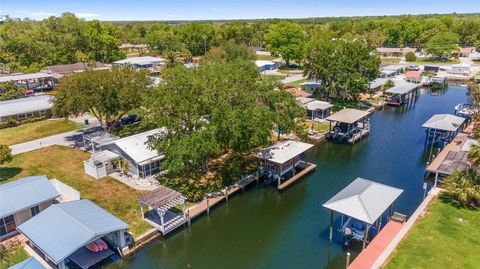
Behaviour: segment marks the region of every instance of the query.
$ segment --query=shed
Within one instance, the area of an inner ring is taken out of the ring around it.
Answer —
[[[41,95],[39,96],[35,96],[23,98],[4,101],[0,101],[0,122],[5,121],[12,118],[19,121],[34,117],[48,117],[52,116],[51,110],[53,106],[54,97],[46,95]]]
[[[113,251],[109,248],[98,252],[93,252],[85,248],[87,245],[99,239],[106,241],[113,248],[122,248],[126,246],[125,237],[125,233],[129,226],[125,223],[89,200],[79,200],[77,201],[67,202],[53,205],[39,214],[34,218],[24,223],[17,228],[20,232],[28,238],[32,246],[44,254],[47,262],[51,261],[60,269],[66,268],[65,264],[67,258],[73,261],[82,268],[87,268],[91,264],[93,260],[97,261],[100,257],[106,258],[104,253],[112,255]]]
[[[4,229],[0,229],[0,239],[8,237],[16,233],[16,227],[20,225],[51,205],[60,195],[53,185],[50,182],[46,176],[30,176],[0,185],[0,223],[4,225]]]
[[[403,191],[403,190],[362,178],[359,177],[326,202],[322,206],[331,210],[330,235],[330,241],[332,240],[333,232],[333,211],[365,223],[365,232],[363,238],[365,244],[367,240],[369,227],[379,220],[384,213],[390,208]]]
[[[104,146],[106,149],[112,152],[122,156],[131,163],[130,172],[142,178],[153,176],[160,173],[160,163],[164,156],[164,155],[151,148],[148,142],[154,135],[159,135],[166,130],[163,128],[156,129],[115,140]]]
[[[142,218],[151,225],[156,228],[164,235],[183,225],[187,219],[185,212],[185,203],[186,199],[183,195],[176,191],[164,186],[161,186],[139,197],[138,200],[141,206]],[[182,210],[180,214],[175,210],[170,210],[178,205],[182,206]],[[148,209],[144,214],[144,209],[145,205]]]
[[[8,268],[9,269],[47,269],[34,257],[30,257],[21,262],[14,265]]]

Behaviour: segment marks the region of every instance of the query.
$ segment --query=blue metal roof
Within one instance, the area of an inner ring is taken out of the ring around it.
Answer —
[[[36,258],[32,257],[31,257],[19,263],[8,268],[9,269],[45,269],[45,268]]]
[[[122,221],[89,200],[79,200],[77,201],[67,202],[53,205],[26,222],[16,228],[23,234],[56,264],[58,264],[78,249],[96,239],[112,232],[129,228],[129,225]]]
[[[28,177],[22,178],[15,181],[0,185],[0,195],[1,199],[0,208],[0,218],[13,214],[20,211],[56,198],[60,195],[50,182],[46,176],[32,176]]]

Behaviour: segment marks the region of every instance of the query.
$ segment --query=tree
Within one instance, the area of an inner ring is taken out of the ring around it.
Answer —
[[[283,21],[276,24],[273,24],[265,36],[265,40],[267,45],[268,50],[275,54],[280,55],[285,61],[287,66],[289,66],[291,60],[301,61],[303,55],[304,41],[305,43],[304,33],[302,28],[299,24],[290,22],[285,22]]]
[[[258,71],[255,65],[250,61],[240,59],[228,60],[232,56],[227,56],[212,61],[193,69],[187,69],[182,66],[169,69],[164,73],[162,82],[158,88],[152,90],[145,102],[147,110],[151,112],[150,125],[160,127],[165,127],[165,131],[158,135],[152,144],[158,150],[164,153],[166,157],[162,163],[164,170],[168,170],[168,177],[181,177],[189,180],[199,177],[191,175],[205,175],[209,170],[209,161],[223,153],[241,154],[250,152],[260,146],[268,144],[272,129],[279,123],[275,103],[282,103],[285,111],[295,111],[298,106],[292,96],[275,90],[272,84],[261,81],[258,77]],[[280,122],[285,130],[291,130],[294,120]],[[292,118],[300,115],[295,115],[284,113]]]
[[[444,180],[443,185],[449,195],[458,202],[463,205],[480,206],[480,182],[479,178],[474,170],[468,170],[466,171],[458,171],[449,176]]]
[[[315,35],[307,45],[306,52],[306,57],[304,61],[304,75],[310,79],[320,82],[328,99],[332,95],[340,96],[345,99],[356,101],[360,92],[365,92],[368,88],[368,83],[374,80],[378,74],[378,69],[380,61],[378,56],[372,54],[368,46],[364,42],[339,39],[333,40],[322,35]]]
[[[405,56],[406,61],[411,62],[415,62],[417,58],[414,52],[407,52]]]
[[[444,57],[449,58],[452,51],[458,50],[458,46],[459,38],[457,34],[450,32],[441,32],[431,37],[427,42],[425,46],[426,52],[435,56],[439,58]]]
[[[203,59],[203,62],[222,61],[247,60],[255,60],[255,56],[252,50],[248,49],[245,45],[238,45],[233,42],[234,41],[230,41],[219,47],[214,47],[210,49]]]
[[[20,87],[16,85],[14,81],[10,81],[6,82],[0,83],[0,100],[6,100],[17,99],[23,96],[22,89],[26,88],[24,87]]]
[[[115,68],[111,70],[86,70],[85,72],[70,74],[60,79],[54,105],[54,110],[55,114],[62,117],[73,116],[77,116],[88,112],[97,118],[104,129],[108,131],[127,113],[131,110],[141,106],[144,95],[152,81],[147,76],[145,71],[139,71],[127,68]]]
[[[0,165],[5,164],[3,163],[7,163],[11,161],[12,161],[13,157],[11,153],[11,149],[6,145],[1,145],[0,143]]]

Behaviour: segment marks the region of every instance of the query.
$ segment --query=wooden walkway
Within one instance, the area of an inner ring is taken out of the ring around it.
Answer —
[[[374,264],[377,259],[383,252],[394,238],[400,231],[404,224],[396,221],[390,220],[380,232],[372,241],[367,247],[367,248],[360,253],[350,265],[347,269],[368,269],[372,268]]]
[[[278,185],[277,189],[280,190],[282,190],[286,188],[303,177],[305,175],[310,172],[316,168],[316,164],[304,162],[309,165],[304,169],[291,178],[282,183],[283,184]]]
[[[257,180],[257,177],[252,174],[252,175],[246,177],[238,181],[234,184],[229,187],[224,191],[220,192],[219,194],[214,197],[205,198],[200,202],[192,206],[187,209],[187,214],[190,219],[192,219],[200,215],[205,212],[208,212],[211,208],[225,199],[229,199],[227,197],[235,193],[239,190],[244,188],[244,187]]]

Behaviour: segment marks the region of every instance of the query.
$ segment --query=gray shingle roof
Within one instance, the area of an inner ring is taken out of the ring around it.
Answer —
[[[1,199],[0,208],[0,218],[4,217],[34,206],[54,199],[60,195],[47,178],[46,176],[30,176],[0,185],[0,195]]]
[[[77,200],[53,205],[26,222],[16,228],[23,234],[51,259],[55,264],[59,264],[63,260],[78,249],[99,237],[110,233],[129,228],[128,224],[117,218],[92,202],[88,200]]]
[[[386,185],[361,178],[357,178],[351,183],[324,204],[322,206],[334,211],[354,218],[372,225],[388,208],[399,196],[403,191],[403,190]]]
[[[33,112],[51,109],[53,106],[53,96],[41,95],[40,96],[36,96],[11,100],[4,101],[0,101],[0,117],[4,117]]]

